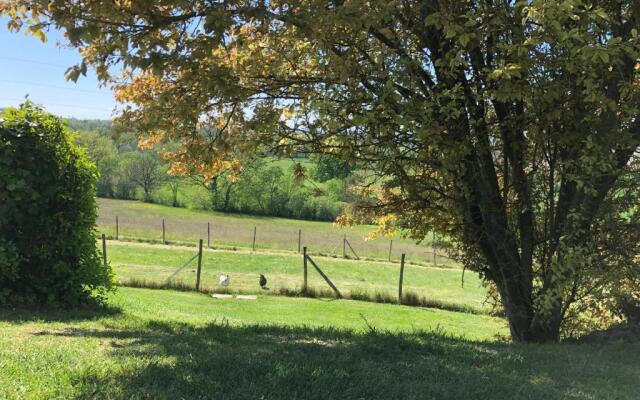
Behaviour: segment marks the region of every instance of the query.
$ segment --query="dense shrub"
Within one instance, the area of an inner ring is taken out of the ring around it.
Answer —
[[[59,119],[27,102],[19,108],[5,110],[0,119],[0,303],[43,303],[68,306],[103,300],[106,293],[111,287],[112,271],[103,265],[96,246],[95,222],[96,216],[95,188],[97,180],[96,168],[78,148],[73,145],[65,125]]]

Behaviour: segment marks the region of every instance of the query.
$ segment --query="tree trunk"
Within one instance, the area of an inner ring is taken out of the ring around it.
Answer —
[[[211,200],[211,208],[212,210],[216,210],[216,208],[218,197],[217,177],[214,177],[209,184],[209,189]]]
[[[557,342],[560,337],[560,327],[562,319],[562,308],[560,302],[550,310],[544,316],[537,313],[533,306],[533,299],[531,293],[523,293],[521,290],[522,285],[518,285],[517,282],[510,282],[508,288],[499,289],[502,303],[504,307],[509,325],[512,340],[518,342]],[[527,282],[521,282],[523,285]]]
[[[151,198],[150,194],[150,190],[146,187],[145,186],[143,190],[144,192],[144,201],[146,202],[150,202]]]
[[[559,310],[553,310],[549,322],[542,324],[536,324],[535,320],[530,330],[529,341],[540,342],[558,342],[560,338],[560,328],[562,319]]]
[[[230,193],[232,188],[232,184],[229,182],[226,189],[225,194],[223,208],[224,211],[228,211],[229,207],[230,197]]]
[[[560,337],[560,321],[559,314],[554,313],[549,322],[545,323],[535,323],[536,319],[531,309],[521,304],[510,304],[507,314],[511,336],[513,341],[520,342],[557,342]],[[508,304],[508,301],[503,302]]]
[[[171,187],[172,193],[172,206],[174,207],[178,207],[178,203],[177,199],[179,186],[177,182],[174,182]]]

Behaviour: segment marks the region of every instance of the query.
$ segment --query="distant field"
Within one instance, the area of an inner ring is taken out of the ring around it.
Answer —
[[[226,289],[232,292],[275,294],[282,288],[299,290],[303,283],[302,256],[293,254],[252,253],[245,251],[217,251],[204,251],[201,287],[207,290],[223,290],[219,283],[219,276],[223,273],[230,275],[230,284]],[[477,274],[465,272],[464,288],[461,284],[461,270],[407,265],[404,272],[403,288],[406,293],[411,292],[428,299],[431,303],[470,309],[476,312],[488,312],[489,308],[486,302],[486,290],[481,285]],[[178,248],[167,246],[109,241],[107,253],[119,280],[123,281],[140,280],[162,283],[180,266],[196,253],[196,248]],[[351,293],[381,294],[396,300],[398,290],[399,268],[398,264],[366,261],[354,261],[317,257],[316,262],[344,295]],[[174,277],[173,281],[194,286],[196,262],[192,264]],[[316,271],[309,265],[309,287],[329,290],[328,286]],[[267,276],[269,290],[262,290],[257,282],[260,273]]]
[[[0,309],[0,399],[9,399],[353,399],[383,400],[396,399],[592,400],[597,399],[636,400],[640,391],[640,346],[628,344],[534,344],[520,345],[496,341],[496,337],[509,333],[503,320],[486,316],[401,306],[351,301],[261,296],[256,300],[217,300],[203,294],[158,290],[122,288],[110,300],[111,309],[104,311],[79,310],[75,311]]]
[[[305,221],[271,217],[265,217],[190,210],[140,202],[108,199],[98,199],[99,210],[98,229],[110,237],[115,237],[115,220],[117,215],[119,222],[119,237],[158,240],[162,240],[162,220],[165,219],[166,239],[171,242],[180,242],[195,243],[200,239],[207,240],[207,222],[211,224],[212,246],[252,247],[254,227],[256,228],[256,248],[297,251],[299,230],[302,230],[302,246],[308,246],[310,253],[318,253],[342,255],[344,234],[359,257],[387,259],[389,254],[390,242],[389,238],[380,238],[373,240],[365,240],[368,233],[374,230],[374,226],[356,226],[352,228],[340,229],[328,222]],[[401,254],[405,252],[408,262],[433,263],[432,247],[428,244],[417,244],[407,239],[393,238],[392,258],[398,260]],[[436,261],[439,265],[455,265],[453,262],[439,255]],[[354,256],[347,246],[347,255]]]

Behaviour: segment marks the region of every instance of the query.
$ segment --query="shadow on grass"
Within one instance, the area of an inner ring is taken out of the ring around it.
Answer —
[[[4,306],[0,308],[0,321],[15,323],[24,323],[37,321],[46,322],[70,322],[100,319],[104,317],[114,316],[123,313],[120,308],[112,306],[87,306],[70,309],[65,309],[49,307],[18,307]]]
[[[638,392],[637,348],[633,349],[625,368],[618,368],[619,355],[608,356],[585,346],[519,346],[506,344],[474,342],[448,337],[439,333],[394,334],[372,331],[362,334],[339,330],[267,326],[231,326],[223,322],[196,327],[190,325],[152,321],[140,327],[125,329],[88,330],[74,329],[44,333],[50,335],[79,338],[94,337],[109,343],[110,356],[116,360],[118,367],[114,370],[92,369],[74,378],[78,398],[231,399],[534,399],[633,398]],[[593,351],[592,363],[586,363],[590,356],[584,350]]]

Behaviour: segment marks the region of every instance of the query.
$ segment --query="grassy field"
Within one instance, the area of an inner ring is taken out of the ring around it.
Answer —
[[[248,248],[252,246],[254,227],[256,228],[256,248],[297,251],[299,230],[302,231],[302,246],[307,246],[312,253],[321,253],[342,255],[343,247],[343,236],[345,235],[358,256],[388,259],[390,244],[389,238],[380,238],[373,240],[365,240],[369,232],[376,229],[372,226],[358,226],[341,230],[329,222],[306,221],[281,218],[219,213],[176,208],[142,202],[107,199],[98,199],[99,210],[98,227],[99,231],[111,237],[115,236],[115,220],[117,215],[119,224],[119,238],[134,238],[152,240],[162,240],[162,220],[165,219],[166,239],[171,242],[182,242],[195,243],[200,239],[207,240],[207,222],[211,224],[212,246],[232,246]],[[393,238],[392,258],[398,260],[401,253],[405,253],[409,262],[433,263],[432,247],[428,244],[417,244],[407,239]],[[436,260],[438,264],[451,266],[455,264],[441,255]],[[353,256],[348,247],[346,252]]]
[[[516,345],[494,340],[495,335],[505,335],[504,321],[486,316],[343,300],[324,300],[262,296],[255,300],[217,300],[201,294],[160,290],[122,288],[111,300],[111,309],[104,311],[46,311],[0,310],[0,399],[137,398],[169,399],[186,398],[215,399],[629,399],[637,399],[640,387],[640,346],[618,344],[608,345],[567,344],[559,345]]]
[[[288,253],[273,254],[242,251],[205,250],[203,254],[201,287],[206,290],[220,290],[219,277],[222,273],[229,274],[231,284],[225,289],[235,293],[280,293],[282,288],[299,291],[303,283],[302,256]],[[465,286],[461,287],[461,270],[408,265],[404,268],[404,293],[414,293],[427,299],[429,304],[452,309],[468,309],[475,312],[489,312],[489,306],[485,304],[486,292],[475,273],[465,272]],[[120,282],[141,281],[162,283],[197,251],[192,248],[109,241],[107,254]],[[316,256],[315,260],[344,295],[362,295],[377,296],[394,301],[397,297],[399,269],[398,264],[366,261],[343,260]],[[196,261],[173,277],[172,282],[195,286]],[[328,286],[317,272],[309,265],[309,288],[330,290]],[[268,290],[262,290],[258,283],[258,274],[265,274],[268,280]]]

